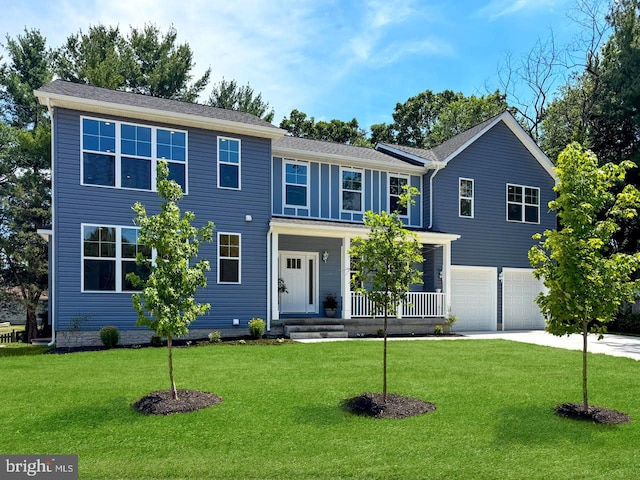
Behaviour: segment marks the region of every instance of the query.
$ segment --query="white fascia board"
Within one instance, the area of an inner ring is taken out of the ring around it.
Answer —
[[[93,100],[52,93],[35,91],[36,95],[42,104],[61,108],[126,117],[163,123],[175,124],[211,130],[217,130],[237,134],[253,136],[275,140],[283,137],[288,131],[281,129],[254,125],[175,112],[101,101]]]
[[[404,165],[369,159],[365,159],[354,157],[325,153],[313,152],[305,150],[291,149],[274,146],[272,153],[273,156],[291,159],[303,160],[322,163],[329,163],[338,164],[345,166],[362,167],[362,168],[383,170],[385,171],[418,175],[423,175],[427,170],[423,167],[408,164]]]
[[[368,237],[369,228],[364,225],[360,225],[346,224],[342,226],[334,224],[328,225],[321,224],[315,225],[308,223],[299,223],[289,222],[285,219],[271,219],[270,226],[274,233],[304,236],[325,237],[330,237],[334,238],[343,237]],[[459,239],[461,235],[436,232],[415,231],[409,230],[417,235],[421,243],[444,244]]]
[[[53,230],[51,229],[37,229],[37,233],[45,240],[48,241],[53,235]]]

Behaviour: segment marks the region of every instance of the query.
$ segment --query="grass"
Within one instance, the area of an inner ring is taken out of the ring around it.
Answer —
[[[20,331],[24,331],[25,329],[25,325],[16,325],[12,324],[8,327],[2,326],[0,326],[0,334],[3,334],[10,333],[14,330],[18,332]]]
[[[346,342],[268,346],[197,347],[178,349],[174,354],[177,387],[214,392],[225,399],[221,404],[195,413],[149,418],[134,411],[130,404],[151,391],[167,388],[166,349],[122,349],[61,355],[47,355],[0,359],[0,366],[7,380],[3,384],[0,429],[3,454],[78,454],[80,478],[103,479],[340,479],[621,479],[636,478],[640,467],[640,362],[601,355],[590,355],[591,403],[621,410],[634,418],[631,424],[612,427],[559,418],[552,412],[555,404],[580,400],[580,353],[500,340],[469,340],[461,341],[396,341],[389,343],[389,391],[421,398],[437,404],[437,412],[402,420],[380,420],[351,416],[340,408],[341,401],[360,392],[381,390],[382,345],[378,342]]]

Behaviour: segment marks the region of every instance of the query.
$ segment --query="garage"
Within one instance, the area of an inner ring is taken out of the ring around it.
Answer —
[[[451,313],[457,316],[458,320],[452,328],[456,331],[484,331],[497,329],[497,268],[490,267],[451,266]]]
[[[542,281],[535,278],[531,269],[515,268],[502,268],[503,277],[502,281],[503,301],[503,320],[504,330],[514,330],[545,329],[545,321],[535,300],[537,296],[544,288]]]

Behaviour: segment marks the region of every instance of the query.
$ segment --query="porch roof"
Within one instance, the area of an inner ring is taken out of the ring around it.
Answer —
[[[270,222],[270,226],[272,231],[279,234],[287,234],[303,236],[326,237],[366,237],[368,232],[368,227],[363,224],[321,220],[314,220],[294,218],[273,217]],[[423,230],[409,229],[418,236],[419,241],[424,244],[446,244],[458,239],[461,235]]]

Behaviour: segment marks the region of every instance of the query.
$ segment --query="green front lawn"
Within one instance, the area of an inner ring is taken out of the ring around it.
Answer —
[[[80,478],[101,479],[218,479],[343,479],[635,479],[640,469],[640,361],[591,354],[591,401],[632,415],[633,423],[612,427],[559,418],[552,412],[556,403],[581,400],[580,353],[500,340],[468,340],[460,341],[395,341],[389,343],[389,390],[436,403],[438,411],[404,420],[381,420],[351,416],[338,407],[343,399],[367,391],[381,391],[382,343],[365,341],[268,346],[196,347],[178,349],[174,355],[177,387],[214,392],[225,399],[221,404],[195,413],[149,418],[134,411],[130,405],[145,394],[168,387],[166,349],[127,349],[59,355],[0,358],[3,381],[0,427],[1,453],[30,454],[80,454]]]

